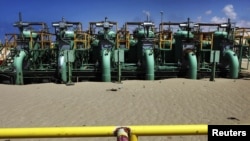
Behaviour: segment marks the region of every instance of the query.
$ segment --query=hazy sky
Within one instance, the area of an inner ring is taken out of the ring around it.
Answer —
[[[22,12],[23,21],[38,22],[47,22],[52,32],[51,22],[60,21],[63,17],[68,21],[82,22],[84,31],[88,28],[88,23],[92,21],[100,21],[104,20],[104,17],[108,17],[108,20],[118,22],[120,28],[125,22],[138,21],[145,21],[148,13],[150,18],[157,26],[161,19],[160,11],[163,11],[163,21],[184,22],[186,21],[188,17],[195,22],[225,22],[229,18],[239,26],[242,27],[250,27],[250,0],[205,0],[207,1],[199,0],[39,0],[1,0],[0,17],[0,39],[3,40],[4,34],[9,33],[18,32],[18,30],[12,26],[14,22],[18,21],[18,13]]]

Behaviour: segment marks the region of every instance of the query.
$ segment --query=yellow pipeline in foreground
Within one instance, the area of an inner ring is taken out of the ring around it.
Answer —
[[[138,126],[95,126],[73,127],[52,127],[30,128],[0,128],[0,138],[49,138],[54,137],[52,138],[71,137],[109,137],[116,136],[117,129],[122,128],[120,127],[128,128],[130,133],[129,133],[131,141],[137,141],[137,137],[140,136],[149,136],[172,135],[207,135],[208,131],[208,125],[142,125]]]

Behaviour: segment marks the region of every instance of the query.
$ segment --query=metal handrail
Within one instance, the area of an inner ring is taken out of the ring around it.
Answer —
[[[152,136],[175,135],[207,135],[208,133],[208,125],[206,124],[202,124],[200,125],[150,125],[128,126],[95,126],[73,127],[51,127],[29,128],[0,128],[0,138],[53,138],[58,137],[56,138],[75,137],[116,137],[117,135],[117,130],[121,129],[126,129],[127,134],[129,139],[130,137],[130,141],[138,141],[138,136]]]

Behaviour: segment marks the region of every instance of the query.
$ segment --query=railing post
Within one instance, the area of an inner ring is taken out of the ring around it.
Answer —
[[[118,128],[116,131],[117,141],[129,141],[129,135],[130,129],[128,128],[120,127],[122,128]]]
[[[138,141],[138,139],[137,135],[133,134],[131,134],[130,139],[130,141]]]

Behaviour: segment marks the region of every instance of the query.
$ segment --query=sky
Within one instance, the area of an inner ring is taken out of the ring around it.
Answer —
[[[150,20],[154,22],[156,26],[160,24],[161,18],[161,10],[162,12],[162,20],[165,22],[186,22],[188,17],[192,22],[200,22],[219,23],[226,22],[229,17],[232,22],[236,22],[236,25],[240,27],[250,27],[250,0],[173,0],[40,0],[1,0],[0,17],[0,40],[4,41],[4,33],[18,33],[18,29],[12,25],[18,21],[18,13],[21,12],[23,21],[30,22],[44,22],[48,24],[51,32],[54,31],[51,23],[59,21],[64,17],[66,21],[79,22],[83,23],[83,30],[87,30],[89,22],[103,21],[106,16],[108,20],[118,22],[119,28],[127,22],[140,22],[145,21],[148,15]]]

